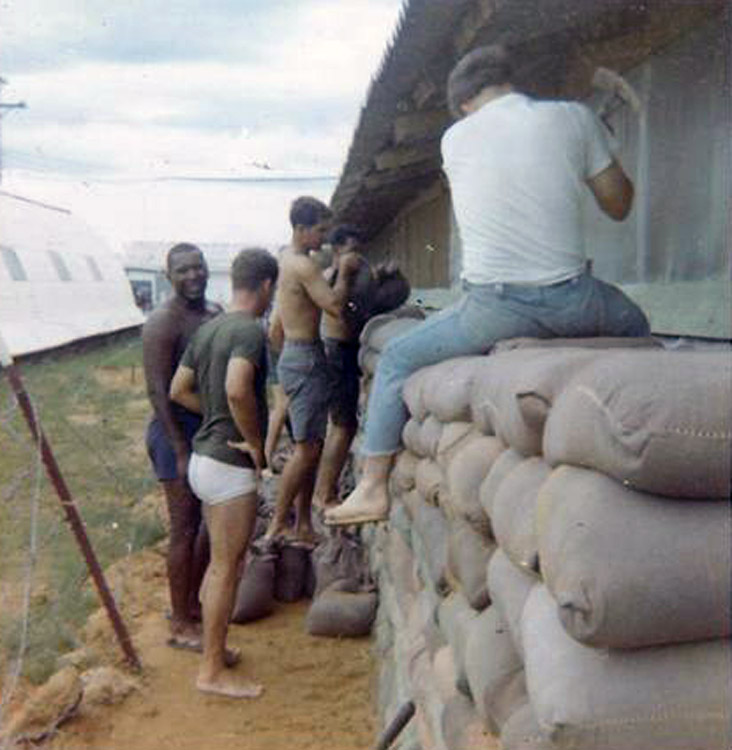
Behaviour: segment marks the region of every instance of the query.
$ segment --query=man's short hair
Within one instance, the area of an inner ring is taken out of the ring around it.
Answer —
[[[308,227],[312,227],[322,222],[331,218],[332,214],[331,210],[322,202],[314,197],[306,196],[302,196],[293,201],[290,210],[290,222],[293,229],[298,225]]]
[[[362,243],[362,235],[359,229],[352,225],[348,224],[340,224],[333,228],[328,237],[327,242],[332,246],[343,246],[351,239],[358,243]]]
[[[447,86],[447,97],[449,110],[453,116],[460,119],[464,114],[460,107],[476,96],[486,87],[511,83],[513,72],[513,64],[507,48],[501,44],[480,46],[465,55],[455,66],[449,76]]]
[[[168,250],[166,257],[166,268],[169,272],[171,266],[172,260],[176,255],[183,253],[198,252],[203,258],[203,254],[200,248],[193,244],[184,242],[182,243],[177,243]]]
[[[249,291],[256,291],[266,279],[270,279],[273,285],[277,281],[279,270],[277,261],[271,253],[263,248],[254,247],[241,250],[233,260],[231,268],[232,289],[245,289]]]

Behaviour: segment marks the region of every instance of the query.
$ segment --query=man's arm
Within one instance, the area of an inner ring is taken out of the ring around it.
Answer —
[[[601,210],[612,219],[620,221],[626,218],[629,213],[633,203],[634,191],[633,185],[618,162],[614,159],[609,166],[594,177],[588,179],[587,183],[594,196],[597,203]]]
[[[225,382],[225,388],[230,412],[237,428],[244,440],[244,444],[238,444],[234,446],[251,456],[257,471],[261,471],[266,465],[263,440],[259,425],[256,392],[255,388],[256,366],[248,359],[241,357],[232,357],[228,363]]]
[[[283,348],[285,336],[284,335],[284,330],[278,307],[275,307],[269,320],[268,333],[268,339],[271,346],[275,351],[280,352]]]
[[[340,316],[345,303],[353,276],[358,267],[358,256],[354,253],[345,253],[340,259],[337,279],[333,288],[329,285],[318,266],[308,258],[303,258],[299,268],[299,279],[305,288],[310,298],[319,308],[336,317]]]
[[[148,320],[143,329],[143,363],[148,396],[156,416],[161,423],[177,456],[188,456],[188,444],[179,424],[172,411],[169,393],[169,388],[175,367],[176,335],[163,317],[159,316]]]
[[[196,389],[195,372],[190,368],[181,364],[177,369],[171,382],[170,391],[170,399],[183,406],[194,413],[201,414],[202,408],[200,397]]]

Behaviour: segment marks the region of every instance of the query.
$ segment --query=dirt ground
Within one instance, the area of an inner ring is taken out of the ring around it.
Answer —
[[[98,707],[92,712],[82,712],[59,728],[57,736],[46,746],[51,750],[198,750],[202,748],[234,750],[310,750],[356,750],[373,746],[376,732],[372,696],[374,668],[369,639],[328,639],[311,637],[304,632],[304,619],[309,603],[281,604],[273,616],[252,624],[231,626],[229,643],[242,649],[245,659],[237,667],[265,686],[264,696],[252,701],[227,699],[200,694],[193,686],[198,656],[166,647],[167,625],[163,615],[167,600],[164,559],[160,551],[149,551],[116,564],[110,574],[110,585],[122,594],[123,608],[135,644],[144,666],[139,689],[118,705]],[[86,642],[106,651],[116,649],[105,615],[101,611],[90,619]]]

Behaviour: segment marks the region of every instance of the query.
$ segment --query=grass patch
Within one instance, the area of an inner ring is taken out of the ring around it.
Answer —
[[[74,352],[67,352],[20,364],[20,372],[102,567],[160,540],[166,534],[162,521],[148,509],[142,510],[141,499],[157,489],[144,448],[144,434],[148,416],[143,373],[141,341],[137,338]],[[5,378],[0,378],[0,605],[0,651],[11,657],[18,653],[22,619],[22,594],[28,569],[32,513],[37,512],[36,538],[37,552],[30,610],[29,647],[24,658],[24,677],[34,682],[43,682],[54,670],[58,655],[77,645],[75,634],[99,601],[85,589],[86,569],[55,492],[38,460],[38,453]]]

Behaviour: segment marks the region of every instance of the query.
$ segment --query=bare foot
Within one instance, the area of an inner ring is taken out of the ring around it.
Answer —
[[[326,512],[324,521],[328,525],[350,525],[387,520],[390,504],[386,484],[368,485],[362,481],[341,505]]]
[[[203,654],[203,645],[200,635],[192,638],[188,638],[178,635],[169,637],[166,643],[170,647],[175,649],[189,651],[199,654]],[[224,652],[224,663],[227,668],[235,667],[242,659],[242,654],[239,648],[226,648]]]
[[[312,527],[306,527],[298,528],[287,537],[288,541],[301,545],[311,547],[315,547],[321,540],[319,536]]]
[[[338,506],[339,504],[338,498],[334,496],[323,498],[319,496],[313,496],[313,508],[322,511],[327,511]]]
[[[277,522],[273,519],[263,536],[264,541],[274,541],[282,538],[286,538],[293,533],[292,529],[285,523]]]
[[[171,620],[170,625],[170,633],[171,639],[178,639],[186,641],[200,640],[202,631],[201,624],[199,623],[189,621],[185,622],[181,621]]]
[[[236,676],[223,673],[215,677],[209,679],[199,676],[196,682],[196,686],[199,691],[227,697],[240,699],[245,698],[252,699],[257,698],[263,693],[263,686]]]

